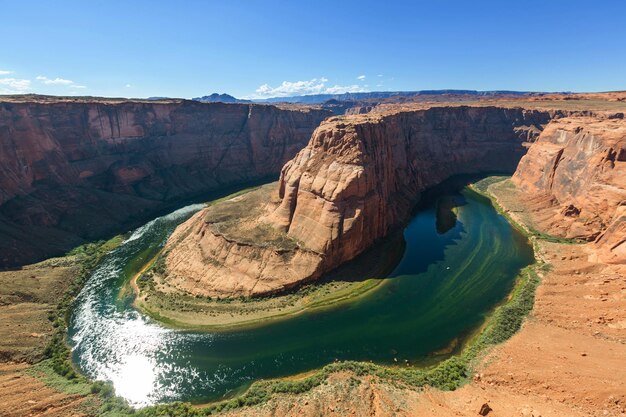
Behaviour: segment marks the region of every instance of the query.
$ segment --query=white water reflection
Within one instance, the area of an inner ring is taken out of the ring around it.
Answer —
[[[147,356],[139,354],[131,354],[126,357],[117,372],[113,372],[110,378],[116,388],[117,394],[123,397],[134,403],[145,403],[156,386],[157,379],[155,371],[156,365],[156,361],[149,359]]]
[[[153,404],[164,398],[175,399],[178,392],[175,388],[183,381],[196,383],[200,386],[205,385],[198,371],[187,364],[183,367],[174,366],[160,359],[179,354],[177,349],[171,349],[173,343],[180,345],[181,341],[194,339],[194,334],[185,334],[164,328],[132,309],[124,308],[124,300],[117,300],[116,282],[122,278],[124,265],[138,251],[133,246],[138,245],[143,238],[152,240],[161,238],[164,242],[167,234],[162,231],[202,208],[203,204],[196,204],[181,209],[150,222],[134,231],[95,271],[77,298],[72,321],[70,339],[75,357],[81,365],[82,370],[94,379],[113,382],[117,395],[124,397],[132,406],[143,406]]]

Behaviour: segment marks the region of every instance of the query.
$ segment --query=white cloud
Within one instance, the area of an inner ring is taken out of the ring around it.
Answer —
[[[383,74],[378,74],[377,77],[383,77]]]
[[[126,83],[125,88],[130,88],[133,86],[131,84],[127,84]]]
[[[39,92],[40,86],[37,88],[33,88],[32,81],[29,79],[23,79],[4,77],[6,78],[0,78],[0,94],[23,94],[29,92]],[[76,84],[74,81],[57,77],[53,79],[40,75],[34,78],[41,84],[49,86],[60,86],[70,88],[71,94],[75,93],[75,90],[83,90],[87,88],[86,86]],[[0,70],[0,75],[5,75],[11,73],[11,71]]]
[[[46,85],[55,86],[62,86],[74,89],[86,89],[88,86],[80,85],[76,84],[73,80],[65,79],[57,77],[52,79],[45,76],[39,75],[35,79],[40,82]],[[73,90],[72,93],[76,93]]]
[[[30,89],[31,81],[26,79],[6,78],[0,78],[0,93],[5,94],[17,94],[24,93]]]
[[[272,87],[268,84],[264,84],[256,89],[256,93],[261,96],[268,97],[280,97],[293,95],[314,94],[319,94],[325,89],[325,83],[329,80],[323,77],[319,79],[315,78],[307,81],[297,81],[293,82],[289,81],[284,81],[277,87]]]
[[[336,86],[328,87],[325,91],[325,93],[332,94],[338,94],[350,92],[364,92],[368,91],[364,88],[358,85],[344,86],[334,85]]]
[[[71,80],[59,78],[58,77],[54,79],[49,79],[48,77],[42,76],[37,76],[36,79],[48,85],[74,85],[75,83]]]
[[[256,94],[247,98],[287,97],[292,96],[318,94],[336,94],[348,92],[360,92],[365,91],[363,87],[358,85],[340,86],[342,85],[326,86],[329,80],[324,77],[303,81],[283,81],[278,87],[273,87],[268,84],[264,84],[255,90]]]
[[[364,75],[358,75],[360,76],[356,77],[357,79],[362,81],[366,79],[366,76]]]

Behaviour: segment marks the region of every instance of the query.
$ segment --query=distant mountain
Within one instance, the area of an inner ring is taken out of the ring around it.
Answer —
[[[202,102],[213,102],[234,103],[249,103],[253,102],[249,100],[238,99],[228,94],[223,94],[213,93],[211,95],[193,98],[192,100]]]
[[[375,99],[375,100],[386,99],[393,97],[406,97],[425,96],[429,95],[433,96],[444,95],[485,97],[494,96],[522,96],[536,94],[532,92],[501,90],[487,91],[445,89],[441,90],[398,91],[359,92],[336,94],[322,94],[280,97],[273,97],[262,99],[257,99],[249,100],[239,99],[231,95],[214,93],[213,94],[191,99],[200,102],[247,103],[267,103],[265,104],[280,103],[321,104],[333,100],[344,102],[352,102]]]
[[[445,90],[431,90],[409,91],[388,91],[335,94],[323,94],[283,97],[275,97],[271,98],[254,100],[254,102],[265,103],[278,103],[283,102],[292,103],[315,104],[323,103],[329,100],[352,101],[370,99],[384,99],[395,96],[400,97],[411,97],[423,95],[465,95],[484,96],[507,95],[521,96],[531,94],[530,92],[510,91],[503,90],[499,91],[456,90],[447,89]]]

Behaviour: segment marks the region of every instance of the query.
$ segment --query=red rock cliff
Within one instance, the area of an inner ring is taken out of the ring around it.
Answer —
[[[543,230],[559,236],[597,241],[597,257],[604,262],[626,263],[626,122],[619,115],[611,117],[571,117],[552,121],[522,159],[513,178],[514,183],[528,194],[529,200],[535,207],[538,226]]]
[[[490,107],[442,107],[383,115],[362,115],[332,118],[322,123],[314,133],[308,145],[283,167],[276,198],[268,203],[257,218],[244,218],[227,233],[217,226],[211,214],[216,208],[206,209],[180,227],[166,246],[168,277],[171,285],[195,293],[213,296],[255,295],[279,291],[304,281],[314,279],[353,258],[407,220],[422,191],[455,174],[489,171],[513,171],[525,151],[524,142],[534,140],[551,116],[546,112]],[[262,236],[252,225],[262,230],[278,229],[294,247],[287,251],[269,241],[251,241],[235,237],[244,228],[249,235]]]
[[[521,143],[534,139],[550,118],[548,113],[529,110],[500,108],[442,107],[380,116],[354,116],[350,118],[336,118],[326,121],[316,130],[307,147],[285,165],[281,173],[279,194],[283,201],[271,218],[294,239],[306,242],[309,248],[323,254],[324,271],[329,270],[354,257],[370,246],[374,241],[387,235],[391,229],[406,221],[421,192],[455,174],[491,171],[513,171],[525,150]]]
[[[248,104],[199,103],[187,101],[149,102],[127,101],[110,102],[94,100],[78,102],[0,102],[0,266],[17,265],[59,253],[81,242],[125,229],[163,210],[168,204],[204,193],[278,174],[281,167],[305,145],[314,129],[331,112],[311,109],[287,110],[271,106]]]

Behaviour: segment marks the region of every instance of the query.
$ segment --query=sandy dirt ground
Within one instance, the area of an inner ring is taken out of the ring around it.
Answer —
[[[40,379],[29,375],[25,372],[29,366],[25,364],[15,364],[1,363],[0,368],[0,415],[4,417],[17,417],[28,416],[71,417],[87,416],[90,405],[86,404],[90,398],[84,395],[62,393],[47,385]]]

